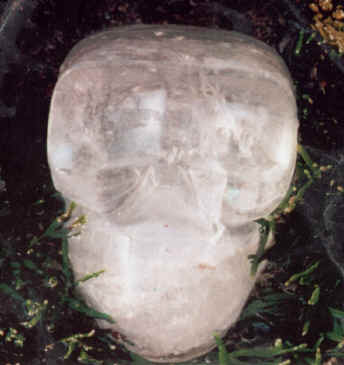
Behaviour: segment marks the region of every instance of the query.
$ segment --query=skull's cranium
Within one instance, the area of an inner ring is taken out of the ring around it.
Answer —
[[[82,292],[89,303],[98,310],[110,314],[117,322],[113,325],[100,320],[99,325],[122,332],[130,349],[153,361],[182,361],[209,351],[214,345],[214,332],[222,335],[236,321],[254,283],[247,255],[255,253],[259,239],[258,227],[254,220],[268,215],[279,205],[291,182],[295,163],[298,125],[295,99],[289,74],[281,58],[267,45],[239,33],[184,26],[151,26],[140,25],[109,30],[92,36],[75,46],[64,63],[53,96],[49,120],[48,145],[49,163],[56,188],[69,200],[74,200],[89,219],[81,235],[70,240],[70,258],[77,278],[104,269],[105,273],[80,285]]]

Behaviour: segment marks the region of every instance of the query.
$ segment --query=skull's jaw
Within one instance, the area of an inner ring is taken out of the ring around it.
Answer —
[[[105,270],[104,274],[79,285],[80,291],[90,305],[99,311],[109,314],[115,321],[114,325],[102,320],[98,321],[100,326],[121,333],[128,349],[152,361],[161,362],[174,362],[188,360],[206,353],[215,347],[214,334],[222,335],[236,322],[256,279],[250,275],[250,263],[247,256],[256,252],[259,239],[258,225],[251,223],[223,233],[217,242],[212,241],[213,232],[193,230],[186,226],[177,228],[173,222],[161,221],[144,221],[119,227],[115,227],[104,220],[102,216],[86,211],[89,221],[80,236],[71,238],[69,244],[70,259],[77,279],[96,271]]]

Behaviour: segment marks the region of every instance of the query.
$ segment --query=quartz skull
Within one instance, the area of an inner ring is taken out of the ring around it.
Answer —
[[[234,32],[186,26],[164,25],[136,25],[111,29],[88,37],[73,48],[62,65],[51,103],[48,133],[48,158],[55,187],[67,200],[76,202],[79,212],[86,215],[87,221],[80,235],[70,238],[69,255],[76,279],[103,269],[104,274],[79,284],[80,291],[90,306],[113,317],[115,324],[98,319],[99,326],[121,333],[124,342],[129,349],[152,361],[167,362],[184,361],[205,353],[215,346],[214,334],[224,335],[238,318],[256,279],[251,276],[248,255],[256,253],[259,240],[259,227],[255,220],[267,216],[279,205],[286,193],[293,177],[297,146],[297,112],[292,82],[284,62],[272,48],[254,38]]]

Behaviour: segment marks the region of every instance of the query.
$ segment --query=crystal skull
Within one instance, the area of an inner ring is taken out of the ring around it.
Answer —
[[[112,316],[116,324],[98,320],[100,326],[118,331],[129,349],[152,361],[167,362],[184,361],[205,353],[215,346],[214,332],[222,336],[237,320],[256,279],[250,275],[248,255],[256,253],[259,241],[259,226],[254,221],[271,213],[280,203],[287,191],[293,176],[296,157],[298,120],[294,91],[288,71],[283,61],[273,49],[260,41],[239,33],[186,26],[164,25],[135,25],[108,30],[86,38],[74,47],[62,65],[51,103],[48,133],[48,158],[55,187],[66,199],[77,203],[79,211],[86,215],[88,220],[80,235],[70,238],[69,253],[76,279],[103,269],[104,274],[80,284],[80,290],[89,305]]]

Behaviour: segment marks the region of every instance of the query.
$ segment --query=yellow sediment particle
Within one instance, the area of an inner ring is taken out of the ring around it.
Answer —
[[[44,349],[45,353],[46,352],[50,351],[54,349],[54,343],[53,343],[46,345]]]
[[[325,172],[331,169],[333,167],[331,165],[323,166],[323,165],[319,167],[319,169],[321,172]]]
[[[343,186],[339,185],[338,184],[337,189],[339,192],[343,192],[344,190]]]
[[[313,3],[309,4],[309,7],[315,14],[313,18],[314,22],[312,29],[319,32],[324,41],[329,44],[337,47],[339,52],[342,53],[344,52],[344,22],[342,21],[344,18],[344,11],[342,5],[337,5],[335,10],[331,0],[318,0],[318,3]],[[325,12],[326,14],[321,13]]]
[[[317,13],[319,12],[319,8],[317,4],[313,3],[311,3],[310,2],[309,7],[312,11]]]
[[[334,12],[332,13],[332,17],[337,20],[340,20],[344,19],[344,9],[343,11],[342,6],[338,6]]]
[[[332,0],[319,0],[319,4],[320,8],[324,11],[331,11],[333,8]]]

